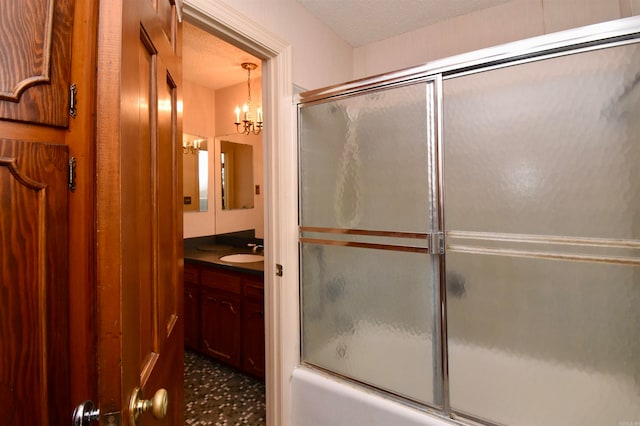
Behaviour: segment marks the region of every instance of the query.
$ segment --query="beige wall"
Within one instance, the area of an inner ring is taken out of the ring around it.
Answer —
[[[183,197],[191,197],[191,204],[183,204],[183,208],[185,212],[191,212],[193,211],[198,212],[200,208],[199,197],[198,163],[198,155],[191,153],[183,153]]]
[[[186,133],[205,136],[215,136],[216,132],[215,126],[216,104],[215,100],[216,92],[206,87],[200,85],[196,83],[184,80],[183,83],[183,132]]]
[[[370,76],[422,64],[432,60],[545,34],[634,15],[640,14],[640,0],[515,0],[501,5],[444,21],[394,37],[354,49],[354,79]]]
[[[215,136],[228,136],[227,139],[254,145],[254,184],[263,187],[262,135],[243,136],[236,133],[234,109],[236,105],[241,105],[247,100],[247,86],[245,82],[215,91],[189,81],[183,81],[183,132],[208,137],[209,153],[209,208],[207,212],[184,212],[184,238],[218,234],[250,229],[255,229],[257,238],[263,238],[264,229],[263,210],[263,191],[254,196],[254,209],[222,211],[218,191],[220,181],[216,171],[219,171],[218,159],[220,154],[219,142],[215,142]],[[261,78],[251,80],[252,104],[254,115],[257,107],[262,105],[262,89]],[[189,166],[186,161],[184,167]]]
[[[261,189],[259,196],[254,193],[254,209],[222,210],[221,196],[217,196],[211,205],[215,205],[216,217],[216,233],[219,234],[251,229],[255,229],[256,238],[264,238],[264,211],[263,168],[262,136],[250,136],[234,134],[216,137],[215,148],[214,155],[216,159],[220,158],[220,141],[223,140],[253,145],[253,176],[254,186],[259,185]],[[222,186],[220,173],[215,173],[215,186],[216,189]]]
[[[263,189],[263,166],[262,135],[238,135],[234,124],[235,118],[234,110],[236,105],[242,106],[246,101],[247,97],[247,81],[231,86],[216,91],[216,112],[215,123],[218,139],[222,137],[226,140],[253,145],[253,175],[254,185],[258,185]],[[216,211],[216,233],[223,233],[249,229],[255,229],[257,238],[263,238],[264,232],[264,216],[263,212],[264,200],[262,189],[259,194],[254,194],[254,209],[223,211],[221,207],[221,200],[217,196],[215,201]],[[262,84],[260,78],[251,79],[251,110],[255,117],[257,107],[262,105]],[[215,156],[219,159],[220,151],[219,140],[215,143]],[[217,189],[221,184],[217,174],[215,184]],[[264,120],[268,121],[269,117],[264,116]]]
[[[213,158],[213,143],[215,135],[215,118],[216,112],[215,91],[183,79],[183,133],[208,137],[208,150],[211,165]],[[215,234],[215,215],[211,200],[214,183],[210,164],[209,189],[209,208],[207,212],[199,212],[189,211],[184,213],[184,223],[183,230],[185,238]],[[185,156],[183,166],[187,169],[191,159],[192,168],[195,163],[195,156]]]

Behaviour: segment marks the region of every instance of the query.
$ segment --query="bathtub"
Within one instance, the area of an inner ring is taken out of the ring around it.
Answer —
[[[300,367],[293,371],[292,380],[293,402],[293,426],[300,426],[410,426],[451,426],[451,424],[435,417],[381,396],[366,389],[306,367]]]
[[[571,365],[503,352],[450,340],[449,345],[451,399],[453,407],[463,407],[467,411],[504,424],[531,425],[618,425],[640,421],[640,385],[632,376],[599,372]],[[293,425],[298,426],[407,426],[428,425],[432,426],[451,425],[449,421],[391,399],[366,387],[306,366],[301,366],[292,373],[293,409]],[[363,357],[362,364],[371,368],[371,352],[374,347],[378,360],[391,359],[405,348],[416,348],[415,336],[399,336],[380,326],[360,324],[358,334],[337,337],[320,349],[326,362],[324,368],[344,357],[345,344],[349,349],[349,357]],[[385,345],[375,344],[382,340],[389,343]],[[391,351],[385,358],[384,349]],[[360,363],[356,358],[350,362]]]

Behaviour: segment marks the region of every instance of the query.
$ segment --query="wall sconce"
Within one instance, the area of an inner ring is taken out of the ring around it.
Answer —
[[[203,144],[206,140],[204,139],[195,139],[191,140],[183,140],[183,145],[182,143],[183,150],[183,154],[197,154],[198,152],[201,148]]]
[[[248,95],[247,102],[243,105],[242,109],[237,105],[235,109],[235,120],[234,124],[236,125],[237,133],[248,135],[252,133],[252,134],[256,135],[260,134],[263,126],[262,115],[262,111],[261,107],[257,107],[257,120],[254,122],[251,118],[251,113],[250,108],[251,98],[250,75],[251,71],[257,68],[257,65],[253,63],[242,63],[241,67],[247,70],[248,74],[247,84],[248,88]],[[242,121],[241,118],[241,112],[242,114]]]

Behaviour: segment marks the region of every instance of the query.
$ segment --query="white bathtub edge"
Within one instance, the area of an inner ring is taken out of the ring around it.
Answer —
[[[401,404],[372,392],[369,392],[350,383],[302,366],[295,369],[292,374],[293,410],[293,426],[386,426],[390,425],[399,426],[450,426],[453,424],[442,419]]]

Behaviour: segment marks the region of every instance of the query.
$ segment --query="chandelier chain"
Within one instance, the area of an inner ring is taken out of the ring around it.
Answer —
[[[250,105],[251,101],[251,91],[250,78],[251,68],[249,67],[247,68],[248,74],[248,84],[247,82],[248,90],[248,100],[247,104]]]

